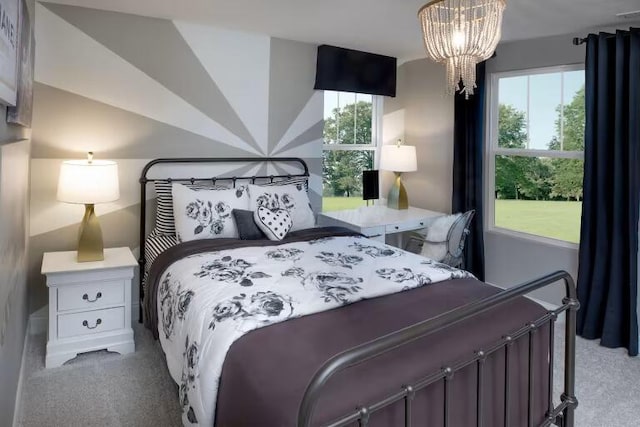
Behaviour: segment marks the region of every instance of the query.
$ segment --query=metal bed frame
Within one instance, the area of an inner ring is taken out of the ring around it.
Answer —
[[[326,426],[339,427],[355,423],[362,427],[367,425],[372,415],[384,408],[399,402],[404,402],[405,427],[411,427],[412,400],[416,392],[439,381],[443,381],[444,405],[443,409],[444,427],[450,427],[449,418],[451,396],[451,383],[456,372],[476,364],[476,409],[477,427],[483,427],[483,399],[484,363],[490,355],[500,351],[504,352],[505,367],[504,401],[504,427],[509,426],[510,396],[510,383],[511,349],[516,340],[528,336],[529,342],[528,365],[528,427],[534,426],[533,401],[535,374],[532,366],[534,334],[548,322],[550,352],[548,382],[548,408],[540,427],[555,425],[562,427],[575,427],[574,413],[578,403],[575,393],[576,312],[579,308],[575,285],[571,276],[566,271],[558,271],[455,309],[355,347],[334,356],[324,363],[311,380],[304,394],[298,413],[298,427],[311,427],[315,406],[325,385],[332,376],[350,367],[379,356],[409,343],[437,332],[537,290],[563,281],[565,286],[565,296],[560,307],[515,331],[506,334],[501,340],[477,351],[469,358],[455,362],[417,380],[412,384],[406,384],[379,401],[357,408]],[[144,167],[141,174],[140,255],[138,262],[140,267],[140,322],[142,322],[142,302],[144,297],[143,276],[145,265],[146,213],[146,187],[149,182],[210,182],[231,181],[234,188],[238,181],[276,180],[297,177],[309,177],[309,170],[304,160],[292,157],[276,158],[167,158],[153,160]],[[237,176],[174,178],[148,178],[147,174],[153,166],[161,164],[253,163],[263,162],[298,163],[303,171],[298,174],[241,177]],[[564,389],[558,406],[553,405],[553,380],[555,323],[562,312],[565,316]]]

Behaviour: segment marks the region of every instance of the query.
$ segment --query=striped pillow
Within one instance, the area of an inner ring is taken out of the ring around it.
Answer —
[[[174,235],[167,235],[159,234],[154,229],[145,240],[145,261],[143,276],[143,290],[145,295],[147,295],[147,278],[150,267],[160,254],[170,248],[178,244],[177,237]]]
[[[178,244],[177,236],[159,234],[152,232],[145,241],[145,270],[148,271],[154,261],[161,253]]]
[[[175,236],[176,232],[174,215],[173,210],[172,183],[167,181],[154,181],[157,202],[155,228],[152,234],[158,234]],[[214,189],[221,190],[231,188],[231,185],[214,185],[210,182],[208,183],[203,181],[199,182],[192,183],[183,184],[194,190],[209,190]]]
[[[308,177],[293,177],[291,178],[283,178],[277,181],[271,182],[267,179],[265,182],[261,182],[261,180],[256,180],[255,184],[262,186],[277,186],[288,185],[293,184],[297,186],[303,186],[308,193]]]

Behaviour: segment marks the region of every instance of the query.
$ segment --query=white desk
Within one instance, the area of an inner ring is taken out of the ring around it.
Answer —
[[[390,209],[385,206],[372,206],[355,209],[330,212],[324,212],[318,215],[318,226],[341,226],[363,234],[368,237],[385,243],[388,235],[398,233],[417,230],[428,226],[429,222],[435,218],[447,214],[413,207],[403,210]]]

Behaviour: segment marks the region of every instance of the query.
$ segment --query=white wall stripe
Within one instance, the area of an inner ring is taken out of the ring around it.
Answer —
[[[322,150],[323,138],[318,138],[305,143],[282,151],[278,151],[274,152],[274,155],[279,156],[310,157],[322,157]]]
[[[218,86],[247,128],[266,154],[267,149],[268,129],[270,37],[263,35],[244,33],[203,25],[174,21],[174,24],[203,66]]]
[[[285,133],[279,142],[275,146],[271,152],[275,152],[280,148],[293,140],[318,122],[323,117],[324,99],[324,91],[316,91],[310,98],[305,106]]]

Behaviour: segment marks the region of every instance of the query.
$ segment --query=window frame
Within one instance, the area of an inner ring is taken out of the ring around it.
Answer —
[[[378,171],[379,167],[380,152],[382,144],[382,138],[383,132],[382,127],[383,123],[384,103],[384,96],[378,95],[371,95],[372,99],[372,119],[371,140],[371,144],[341,144],[343,143],[328,144],[323,141],[322,152],[327,151],[374,151],[374,162],[373,169]],[[381,188],[382,180],[381,174],[379,174],[378,181],[379,188]],[[321,180],[324,182],[324,173]],[[339,91],[329,91],[332,92],[341,92]],[[323,91],[323,97],[325,91]]]
[[[382,134],[382,124],[383,102],[384,97],[379,95],[372,95],[372,131],[371,136],[372,142],[369,144],[341,144],[343,143],[328,144],[323,141],[323,151],[358,151],[362,150],[369,151],[375,151],[374,158],[374,169],[378,169],[379,161],[380,141]]]
[[[485,148],[484,153],[485,167],[484,180],[485,220],[485,230],[489,232],[566,248],[577,249],[579,244],[567,241],[497,226],[495,222],[495,176],[496,156],[503,155],[508,156],[537,157],[584,160],[584,151],[572,151],[529,149],[503,148],[498,147],[499,117],[499,80],[503,78],[529,76],[540,74],[549,74],[562,72],[583,71],[586,67],[581,63],[515,70],[490,73],[486,78],[488,87],[486,105],[485,123],[487,124],[485,131]],[[527,128],[529,125],[529,114],[527,110]]]

